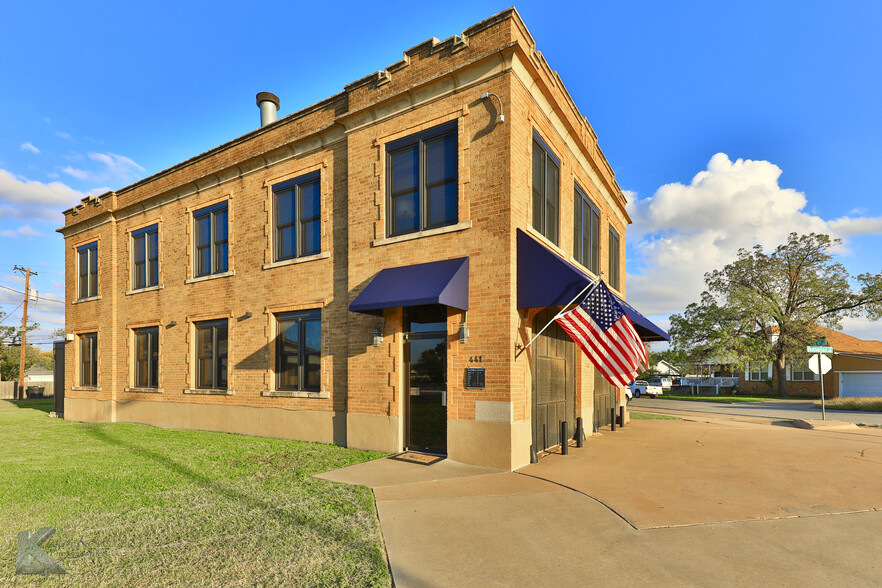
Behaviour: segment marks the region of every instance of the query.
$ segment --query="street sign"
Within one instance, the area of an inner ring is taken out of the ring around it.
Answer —
[[[816,374],[825,374],[830,370],[832,366],[830,358],[825,355],[815,354],[808,361],[808,366],[811,371]],[[820,366],[818,366],[820,357]]]
[[[833,348],[830,346],[807,346],[807,353],[833,353]]]

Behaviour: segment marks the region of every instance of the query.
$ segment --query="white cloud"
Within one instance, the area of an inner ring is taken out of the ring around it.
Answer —
[[[768,250],[785,241],[790,232],[806,233],[819,232],[845,238],[867,233],[882,232],[882,218],[842,217],[830,222],[806,211],[807,200],[803,193],[779,186],[778,180],[783,170],[770,162],[737,159],[733,163],[726,154],[718,153],[711,158],[706,170],[695,175],[690,184],[673,183],[662,186],[649,198],[631,200],[627,207],[635,223],[629,227],[628,236],[634,254],[627,280],[628,300],[647,315],[666,315],[683,311],[688,303],[697,301],[704,288],[704,274],[733,260],[739,248],[749,248],[758,243]]]
[[[23,236],[38,236],[40,233],[31,227],[27,225],[20,225],[17,229],[13,230],[6,230],[0,231],[0,236],[12,238]]]
[[[65,132],[64,132],[59,131],[54,133],[57,137],[69,140],[72,140],[72,136],[69,133]]]
[[[40,150],[32,144],[30,142],[26,142],[22,144],[21,143],[20,149],[23,151],[27,151],[35,154],[39,154]]]
[[[63,172],[79,180],[92,182],[127,181],[146,171],[143,167],[128,157],[111,153],[100,153],[94,152],[88,154],[88,158],[104,166],[98,171],[81,169],[68,166],[62,169]]]
[[[11,218],[22,218],[26,219],[59,221],[59,213],[75,204],[86,195],[79,192],[61,182],[53,182],[46,184],[14,175],[0,168],[0,220]]]

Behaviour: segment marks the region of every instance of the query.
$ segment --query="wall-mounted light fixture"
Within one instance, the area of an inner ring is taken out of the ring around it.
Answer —
[[[498,124],[503,124],[505,120],[504,115],[502,111],[502,103],[500,97],[494,93],[484,92],[480,95],[482,100],[490,98],[492,96],[496,98],[499,103],[500,113],[497,119]]]
[[[247,311],[241,316],[237,318],[237,322],[240,322],[252,317],[253,315],[251,311]]]
[[[171,328],[177,325],[177,322],[173,320],[166,325],[166,328]]]
[[[373,329],[373,346],[378,348],[382,345],[383,341],[383,335],[381,330],[378,326]]]
[[[462,344],[466,344],[469,336],[469,332],[467,327],[467,323],[464,321],[459,323],[459,342]]]

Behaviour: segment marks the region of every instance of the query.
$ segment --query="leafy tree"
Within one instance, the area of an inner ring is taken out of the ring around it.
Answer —
[[[0,380],[17,380],[19,375],[20,357],[20,327],[0,324]],[[27,344],[25,354],[25,370],[35,364],[46,364],[45,356],[40,350]],[[38,323],[31,322],[27,326],[27,331],[33,331],[39,327]],[[0,323],[6,317],[5,313],[0,312]]]
[[[819,337],[818,326],[841,329],[841,318],[864,315],[874,320],[882,316],[882,274],[862,274],[852,277],[842,264],[835,262],[831,250],[842,242],[823,234],[798,235],[791,232],[787,241],[768,254],[758,245],[751,250],[739,249],[736,261],[705,275],[706,291],[702,293],[700,302],[688,305],[684,313],[671,315],[671,333],[674,350],[688,353],[693,359],[745,365],[749,360],[773,361],[777,376],[777,393],[786,396],[786,366],[788,362],[799,362],[808,359],[804,348]]]

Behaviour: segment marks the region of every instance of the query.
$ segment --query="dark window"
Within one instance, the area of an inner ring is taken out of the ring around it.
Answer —
[[[597,275],[600,270],[599,252],[600,248],[600,213],[580,187],[576,184],[574,200],[574,256],[577,261]]]
[[[556,245],[558,242],[559,177],[559,162],[541,139],[534,135],[533,152],[533,227]]]
[[[139,289],[158,285],[159,281],[158,276],[159,269],[158,264],[158,224],[132,232],[133,289]]]
[[[320,311],[309,311],[281,314],[277,316],[278,328],[276,342],[276,390],[320,391],[321,332]]]
[[[97,386],[97,333],[89,333],[80,335],[80,385],[86,387],[93,387]]]
[[[392,143],[387,146],[387,229],[390,236],[400,235],[455,224],[458,219],[458,169],[456,124],[454,122]]]
[[[314,254],[320,252],[320,174],[316,172],[281,184],[273,187],[275,206],[275,260],[277,261]]]
[[[226,202],[202,209],[194,213],[195,253],[195,277],[225,272],[228,268],[228,207]]]
[[[134,386],[142,388],[158,388],[159,341],[159,327],[148,327],[135,330],[135,379]]]
[[[196,333],[196,356],[197,362],[196,387],[200,389],[227,389],[228,329],[227,320],[218,320],[195,323]]]
[[[97,250],[98,244],[96,242],[82,246],[77,249],[78,253],[79,278],[78,289],[78,298],[81,299],[97,296],[98,292],[97,271]]]
[[[613,288],[620,289],[620,275],[619,271],[620,265],[620,250],[619,237],[615,230],[610,227],[609,238],[609,275],[608,284]]]

